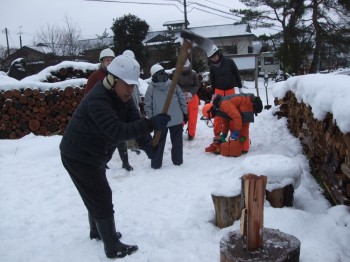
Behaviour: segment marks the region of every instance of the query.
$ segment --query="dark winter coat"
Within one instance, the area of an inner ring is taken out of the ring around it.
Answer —
[[[233,59],[221,56],[221,59],[216,63],[212,63],[210,66],[210,77],[211,85],[213,89],[214,94],[215,93],[215,89],[225,90],[229,90],[234,88],[235,87],[242,88],[242,84],[239,72],[237,67]]]
[[[197,94],[197,92],[199,88],[199,82],[198,78],[197,73],[190,68],[190,69],[183,72],[182,73],[179,78],[178,84],[181,88],[184,93],[189,92],[193,95]]]
[[[78,107],[73,114],[65,130],[60,146],[61,153],[67,157],[88,164],[100,167],[104,167],[110,160],[118,144],[123,141],[138,138],[137,141],[141,149],[148,142],[150,130],[146,120],[142,119],[139,112],[131,98],[126,104],[120,100],[113,90],[107,90],[100,80],[93,89],[83,98]]]

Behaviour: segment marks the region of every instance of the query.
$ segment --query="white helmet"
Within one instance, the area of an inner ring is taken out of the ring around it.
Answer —
[[[216,45],[213,45],[207,53],[207,57],[209,58],[215,54],[219,49]]]
[[[129,56],[135,59],[136,59],[134,52],[131,50],[125,50],[123,53],[123,55]]]
[[[151,76],[152,76],[159,71],[163,70],[165,69],[161,66],[162,65],[156,64],[152,66],[150,70]]]
[[[107,71],[111,74],[121,79],[130,85],[133,84],[139,84],[138,79],[139,79],[140,71],[140,67],[136,60],[132,58],[129,56],[124,55],[120,55],[115,58],[112,61],[107,67]]]
[[[113,57],[114,59],[115,55],[114,52],[109,48],[105,49],[100,52],[100,54],[99,60],[101,61],[104,57]]]

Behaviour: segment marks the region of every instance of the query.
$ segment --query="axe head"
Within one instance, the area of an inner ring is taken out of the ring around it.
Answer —
[[[192,42],[193,46],[197,46],[204,50],[207,54],[208,53],[211,51],[214,44],[214,42],[210,39],[208,39],[202,36],[196,34],[188,30],[182,30],[180,34],[181,37],[191,42]]]

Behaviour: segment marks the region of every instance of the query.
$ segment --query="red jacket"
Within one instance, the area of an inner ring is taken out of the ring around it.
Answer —
[[[94,87],[97,82],[101,80],[102,81],[105,77],[107,75],[107,71],[104,69],[100,67],[100,68],[91,74],[88,79],[85,89],[84,96]]]

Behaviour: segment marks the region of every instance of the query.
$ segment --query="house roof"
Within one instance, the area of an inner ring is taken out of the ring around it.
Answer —
[[[188,30],[194,33],[210,39],[223,38],[232,37],[247,36],[251,36],[255,38],[255,35],[251,31],[249,25],[245,24],[236,25],[232,24],[227,24],[225,25],[216,25],[210,26],[196,27],[188,28]],[[150,32],[144,41],[145,45],[153,44],[158,41],[153,40],[161,35],[165,35],[169,34],[167,30],[162,31]],[[175,36],[175,40],[180,38],[180,31],[172,32]],[[173,41],[177,43],[177,40]]]
[[[220,38],[236,36],[241,36],[250,35],[255,36],[251,32],[249,25],[245,24],[236,25],[232,24],[227,24],[225,25],[221,25],[207,26],[201,27],[187,28],[191,31],[196,34],[204,36],[204,37],[213,39],[214,38]]]
[[[222,38],[244,36],[250,36],[254,37],[256,36],[252,33],[248,24],[242,24],[238,25],[230,24],[223,25],[218,25],[187,28],[194,33],[200,35],[204,37],[213,39],[218,38]],[[156,31],[151,31],[147,33],[146,37],[143,42],[147,45],[153,45],[171,41],[178,42],[180,41],[180,31],[174,31],[169,34],[168,30],[164,30]],[[97,46],[102,43],[108,46],[113,46],[113,37],[107,37],[102,40],[97,38],[93,39],[87,39],[78,41],[84,46]],[[173,25],[177,23],[179,24],[184,22],[182,19],[177,21],[169,21],[164,23],[163,25]],[[168,35],[172,35],[175,40],[171,40]]]

